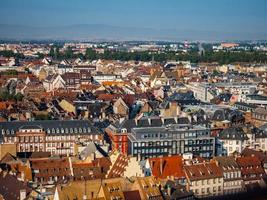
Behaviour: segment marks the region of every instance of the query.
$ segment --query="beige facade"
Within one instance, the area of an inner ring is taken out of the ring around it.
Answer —
[[[188,190],[189,190],[193,191],[196,197],[200,197],[215,196],[222,195],[223,193],[223,178],[214,178],[210,179],[206,179],[191,181],[189,179],[188,186]]]

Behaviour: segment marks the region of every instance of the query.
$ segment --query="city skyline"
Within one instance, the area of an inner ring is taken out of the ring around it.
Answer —
[[[251,0],[239,1],[231,1],[227,0],[219,1],[196,1],[192,0],[186,1],[175,1],[171,0],[167,2],[160,0],[153,1],[149,0],[145,1],[108,1],[104,0],[98,1],[83,1],[85,0],[63,2],[62,0],[54,1],[49,0],[45,1],[35,1],[29,0],[25,1],[11,0],[2,3],[2,11],[0,14],[0,23],[1,27],[0,36],[3,39],[49,39],[53,37],[60,39],[105,39],[116,40],[120,39],[127,40],[136,40],[140,39],[151,40],[211,40],[263,40],[267,39],[267,28],[265,20],[267,15],[264,11],[267,7],[267,3],[263,0],[249,1]],[[71,33],[63,29],[71,29],[78,30]],[[38,32],[43,32],[46,37],[42,37]]]

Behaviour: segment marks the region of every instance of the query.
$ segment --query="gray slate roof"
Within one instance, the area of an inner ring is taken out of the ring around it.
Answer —
[[[234,140],[247,140],[248,138],[244,131],[241,127],[231,127],[224,129],[219,135],[219,139]]]
[[[37,129],[41,128],[49,134],[54,135],[59,134],[57,135],[61,135],[63,134],[61,130],[65,129],[63,130],[64,134],[100,134],[100,133],[97,128],[94,127],[89,121],[81,120],[61,120],[63,121],[55,120],[44,120],[40,121],[18,121],[4,122],[0,122],[0,138],[3,133],[5,134],[9,134],[12,136],[14,136],[16,132],[20,129],[26,129],[24,128],[31,129]]]

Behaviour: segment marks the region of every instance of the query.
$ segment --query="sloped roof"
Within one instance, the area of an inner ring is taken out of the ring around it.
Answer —
[[[141,196],[140,195],[139,190],[135,190],[131,191],[124,191],[123,193],[125,200],[141,200]]]
[[[258,157],[254,156],[247,156],[245,157],[241,157],[237,158],[237,162],[239,166],[240,168],[241,166],[241,172],[242,176],[246,176],[246,179],[259,179],[265,172],[261,165],[261,163]],[[248,176],[249,175],[257,175],[253,177]]]
[[[216,157],[213,159],[217,161],[219,166],[224,168],[227,169],[238,169],[239,167],[234,157],[229,156],[225,157],[227,156],[218,156],[220,157]]]
[[[218,137],[221,139],[232,140],[247,140],[248,138],[244,131],[241,127],[230,127],[225,129],[221,132],[220,132]]]
[[[192,181],[199,180],[208,179],[221,178],[223,177],[223,173],[221,169],[216,163],[212,162],[210,163],[200,163],[192,165],[186,166],[184,166],[185,172],[186,173],[188,178]]]
[[[175,156],[171,156],[159,158],[149,158],[149,162],[151,167],[152,173],[153,176],[157,178],[165,178],[173,176],[173,177],[177,178],[181,178],[185,177],[185,175],[183,169],[183,161],[182,156],[176,155]]]
[[[20,197],[20,192],[21,190],[25,190],[27,197],[31,192],[32,190],[28,187],[26,183],[19,181],[16,177],[9,174],[4,174],[7,172],[1,172],[0,175],[0,194],[7,200],[18,200]]]
[[[90,132],[90,134],[100,134],[100,133],[89,121],[83,120],[42,120],[38,121],[18,121],[4,122],[0,122],[0,130],[9,131],[11,137],[12,136],[13,136],[18,130],[24,126],[37,127],[37,125],[40,129],[40,127],[46,131],[49,130],[56,129],[58,128],[59,130],[64,129],[77,129],[77,134],[87,134]],[[49,134],[62,134],[60,130],[59,133],[54,132],[56,133],[51,133]],[[70,131],[67,133],[70,134]],[[73,131],[72,135],[75,132]],[[89,130],[90,127],[90,131],[87,130]]]
[[[111,178],[124,176],[123,175],[125,170],[129,163],[130,159],[130,158],[125,155],[121,154],[119,154],[113,165],[112,165],[110,170],[109,171],[107,175],[107,178]]]

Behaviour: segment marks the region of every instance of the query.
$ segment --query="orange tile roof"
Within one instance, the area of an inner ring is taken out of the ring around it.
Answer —
[[[261,167],[261,163],[259,159],[260,158],[258,158],[254,156],[249,156],[245,157],[240,157],[236,160],[238,164],[241,169],[241,173],[243,177],[244,175],[244,179],[248,180],[251,179],[259,179],[265,172],[262,166]]]
[[[0,102],[0,110],[4,110],[7,109],[7,104],[4,102]]]
[[[99,100],[107,101],[111,101],[115,99],[117,99],[122,95],[118,94],[99,94],[97,98]]]
[[[223,173],[221,168],[214,162],[209,162],[211,163],[201,163],[185,166],[184,167],[187,178],[192,181],[199,180],[211,179],[215,178],[219,178],[223,177]]]
[[[165,178],[173,176],[173,177],[177,178],[181,178],[185,177],[185,175],[183,169],[183,160],[182,156],[176,155],[174,156],[165,157],[159,158],[150,158],[149,161],[152,171],[153,176],[157,178]]]
[[[129,157],[126,156],[122,154],[120,154],[117,158],[115,162],[109,171],[108,175],[107,173],[107,178],[111,178],[124,176],[123,175],[123,174],[125,170],[125,169],[128,165],[129,163],[129,159],[130,161]]]

